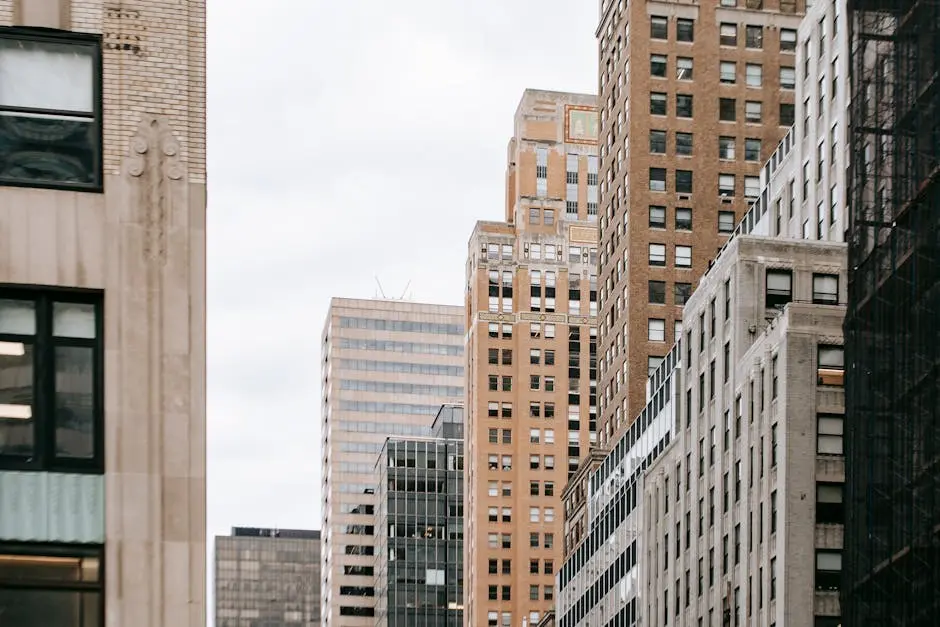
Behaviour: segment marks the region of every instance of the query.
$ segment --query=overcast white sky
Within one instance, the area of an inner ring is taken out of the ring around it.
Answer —
[[[415,301],[461,304],[466,244],[476,219],[503,219],[506,150],[516,106],[525,87],[593,93],[596,89],[595,0],[209,0],[208,51],[209,194],[208,520],[210,540],[235,525],[320,528],[319,366],[321,329],[331,296],[374,297],[377,274],[389,295],[400,295],[410,280]]]

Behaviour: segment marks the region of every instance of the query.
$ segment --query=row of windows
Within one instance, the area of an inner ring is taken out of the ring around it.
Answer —
[[[524,257],[533,260],[564,261],[564,245],[531,243],[524,247]],[[568,246],[568,263],[588,263],[592,266],[596,264],[597,247]],[[486,260],[491,261],[511,261],[513,257],[513,245],[507,244],[488,243],[486,247]]]
[[[693,190],[693,174],[692,170],[675,169],[674,174],[674,192],[679,193],[691,194]],[[667,192],[667,169],[660,167],[649,167],[649,191],[662,192]],[[718,195],[722,197],[733,197],[736,193],[736,175],[732,174],[720,173],[718,177]],[[744,197],[749,198],[756,198],[760,193],[760,176],[744,175],[743,179],[744,183]],[[733,214],[731,218],[733,226]]]
[[[675,25],[675,41],[679,42],[690,43],[694,42],[695,27],[693,19],[683,18],[677,18]],[[764,34],[762,25],[745,25],[744,45],[747,49],[764,49]],[[669,40],[669,17],[653,15],[650,19],[650,38],[656,40]],[[738,25],[734,23],[724,23],[719,24],[719,43],[723,46],[738,46]],[[780,29],[779,44],[779,52],[792,52],[796,50],[797,31],[793,29]],[[736,0],[721,0],[721,6],[733,7],[737,4]]]
[[[650,280],[648,283],[648,299],[651,304],[666,304],[666,289],[667,283],[664,281],[658,281]],[[692,283],[676,282],[673,286],[673,304],[677,306],[684,306],[692,294]]]
[[[674,226],[675,230],[686,231],[692,231],[692,209],[687,207],[676,207],[674,210]],[[649,208],[649,228],[663,229],[667,228],[667,207],[659,205],[651,205]],[[718,233],[729,233],[733,232],[735,224],[735,215],[734,211],[718,211],[717,223]]]
[[[666,261],[667,253],[665,244],[651,243],[649,246],[649,251],[648,258],[650,266],[666,266]],[[692,246],[674,245],[674,258],[676,267],[687,268],[691,267],[692,263]]]
[[[463,345],[415,343],[384,340],[341,338],[339,348],[359,350],[384,351],[406,353],[458,356],[465,354]]]
[[[393,320],[352,317],[340,317],[340,327],[347,328],[375,330],[397,332],[408,332],[453,335],[464,336],[465,330],[461,324],[447,324],[427,322],[421,322],[402,320]]]
[[[379,422],[357,421],[340,420],[333,423],[331,428],[339,431],[363,433],[375,433],[391,435],[424,436],[429,435],[429,428],[424,426],[399,424],[388,422]]]
[[[339,410],[372,413],[401,414],[412,415],[428,415],[433,416],[437,414],[440,409],[440,405],[426,405],[399,403],[383,402],[341,400],[339,404]]]
[[[462,397],[464,393],[464,388],[460,386],[447,386],[401,383],[368,380],[340,379],[339,384],[340,390],[397,394],[432,396]]]
[[[487,466],[489,470],[496,470],[511,471],[513,462],[512,455],[508,455],[488,454]],[[529,456],[529,470],[538,470],[542,468],[552,471],[555,467],[555,455],[543,455],[533,454]]]
[[[452,366],[414,363],[351,359],[338,359],[340,369],[367,371],[389,372],[463,377],[464,373],[464,368],[460,366]]]

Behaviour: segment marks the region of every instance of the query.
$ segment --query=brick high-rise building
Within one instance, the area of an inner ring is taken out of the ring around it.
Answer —
[[[464,394],[464,331],[462,307],[388,300],[332,299],[322,337],[322,401],[323,473],[322,510],[323,516],[322,625],[373,627],[376,623],[375,572],[377,541],[375,530],[377,495],[376,462],[388,437],[430,436],[432,424],[442,404],[462,402]]]
[[[206,162],[205,157],[205,0],[154,0],[129,4],[88,0],[0,0],[0,623],[6,625],[202,627],[206,624],[205,339]]]
[[[682,324],[682,307],[715,254],[760,191],[759,170],[793,122],[797,33],[804,0],[659,0],[643,3],[620,0],[602,0],[598,32],[599,48],[600,168],[599,319],[601,379],[601,444],[611,440],[645,406],[647,378],[674,343]]]
[[[465,543],[467,547],[465,586],[465,624],[495,627],[534,625],[554,604],[554,574],[562,559],[564,514],[561,491],[596,437],[596,313],[597,113],[594,96],[527,89],[516,112],[508,154],[506,217],[502,222],[478,222],[470,239],[467,266],[467,386]]]

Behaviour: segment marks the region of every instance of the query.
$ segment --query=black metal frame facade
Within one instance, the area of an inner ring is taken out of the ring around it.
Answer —
[[[843,626],[934,626],[940,613],[940,349],[940,99],[940,0],[849,0],[851,36],[851,109],[848,238],[849,244],[849,303],[845,329],[847,371],[845,432],[847,517],[845,528],[842,593]]]

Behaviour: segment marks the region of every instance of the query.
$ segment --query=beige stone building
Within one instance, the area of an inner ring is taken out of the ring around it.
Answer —
[[[597,113],[594,96],[526,89],[514,117],[514,133],[508,151],[506,216],[503,222],[478,222],[471,236],[467,264],[467,347],[466,501],[465,624],[492,627],[535,625],[555,603],[554,574],[562,559],[564,514],[561,493],[596,436],[596,323]]]
[[[611,441],[645,406],[648,374],[655,369],[681,332],[684,304],[705,269],[760,191],[760,169],[794,120],[797,33],[804,0],[736,0],[627,2],[623,0],[603,0],[597,33],[599,48],[600,167],[599,244],[601,444]]]
[[[333,298],[323,331],[321,360],[323,473],[322,510],[322,624],[347,627],[376,625],[376,533],[377,480],[376,461],[388,437],[408,438],[432,435],[430,428],[442,404],[462,402],[464,395],[464,316],[462,307],[389,300],[365,300]]]
[[[0,0],[0,618],[5,625],[204,627],[206,619],[205,422],[205,234],[206,199],[205,124],[205,2],[200,0],[154,0],[144,3],[106,3],[99,0]]]

